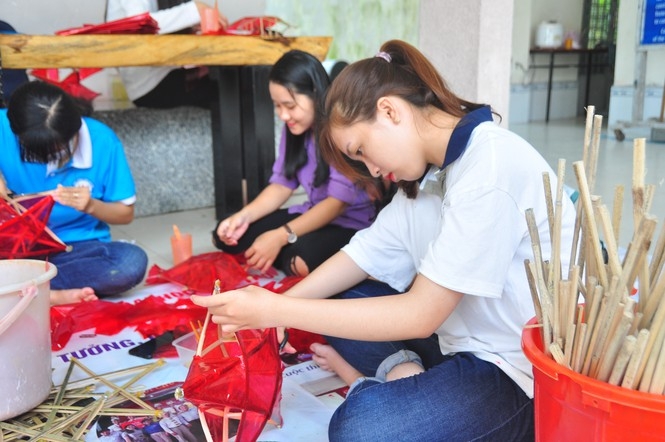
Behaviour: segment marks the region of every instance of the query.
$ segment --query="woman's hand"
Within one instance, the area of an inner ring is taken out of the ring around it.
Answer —
[[[241,289],[229,291],[208,296],[192,295],[191,299],[194,304],[207,308],[212,317],[213,322],[221,325],[223,333],[233,333],[242,329],[260,329],[278,326],[275,322],[272,305],[277,302],[277,298],[282,296],[257,286],[248,286]]]
[[[5,198],[7,198],[9,193],[4,177],[0,173],[0,197]]]
[[[239,240],[247,230],[251,222],[248,215],[244,212],[241,211],[227,218],[220,223],[217,229],[216,233],[220,240],[227,245],[232,246],[237,245]]]
[[[252,245],[248,248],[245,254],[246,259],[249,266],[257,269],[263,273],[267,272],[274,262],[281,249],[287,243],[286,238],[287,238],[286,231],[281,228],[266,231],[256,238]]]
[[[52,195],[55,201],[61,204],[75,209],[81,212],[88,213],[88,209],[92,199],[89,188],[85,187],[66,187],[59,184]]]

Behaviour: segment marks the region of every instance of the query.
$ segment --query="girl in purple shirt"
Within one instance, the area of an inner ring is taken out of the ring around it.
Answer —
[[[345,245],[357,230],[367,227],[372,221],[376,213],[375,206],[368,194],[322,160],[316,141],[315,129],[316,111],[319,101],[331,83],[326,72],[317,58],[303,51],[291,50],[280,58],[272,68],[269,77],[269,89],[278,117],[285,123],[270,183],[256,198],[241,210],[221,220],[213,233],[214,244],[220,249],[231,254],[244,253],[249,265],[265,273],[272,265],[288,274],[304,276]],[[305,190],[306,201],[287,208],[281,208],[300,186]]]

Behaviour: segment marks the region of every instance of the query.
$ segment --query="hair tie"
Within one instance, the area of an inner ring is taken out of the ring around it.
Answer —
[[[390,54],[386,53],[388,52],[380,51],[374,56],[377,57],[382,58],[389,63],[392,61]]]

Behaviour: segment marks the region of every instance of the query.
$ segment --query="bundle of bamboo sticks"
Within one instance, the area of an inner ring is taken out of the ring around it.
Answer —
[[[162,359],[153,363],[100,375],[95,373],[76,359],[72,359],[64,380],[61,386],[53,389],[45,401],[30,411],[0,423],[0,441],[4,442],[25,440],[62,442],[83,441],[95,419],[101,416],[144,416],[161,417],[161,412],[140,398],[141,390],[130,391],[138,381],[165,363]],[[68,381],[75,367],[90,376],[75,382]],[[110,379],[130,375],[134,375],[120,385],[116,384]],[[107,386],[108,392],[96,393],[92,390],[99,385]],[[125,402],[132,402],[135,408],[120,408]]]
[[[623,201],[623,185],[616,186],[612,212],[593,194],[602,117],[594,114],[594,106],[588,106],[586,121],[583,160],[573,163],[579,194],[576,222],[568,273],[564,279],[561,261],[561,220],[565,160],[559,160],[557,175],[558,184],[554,203],[547,172],[543,174],[553,255],[547,261],[543,257],[533,211],[529,209],[526,214],[534,253],[534,262],[527,260],[525,265],[545,353],[551,355],[556,362],[586,376],[626,388],[657,394],[665,394],[665,273],[663,269],[665,261],[665,224],[652,248],[652,239],[658,221],[649,213],[655,189],[654,185],[645,185],[645,140],[634,140],[632,189],[634,233],[623,258],[619,256],[618,242]],[[637,298],[633,294],[635,287],[639,287]]]

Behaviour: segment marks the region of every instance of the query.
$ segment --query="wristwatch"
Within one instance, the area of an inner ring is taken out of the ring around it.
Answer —
[[[288,224],[284,224],[284,228],[285,228],[288,234],[287,241],[290,245],[296,242],[298,238],[297,234],[292,230]]]

